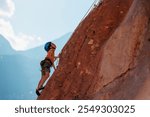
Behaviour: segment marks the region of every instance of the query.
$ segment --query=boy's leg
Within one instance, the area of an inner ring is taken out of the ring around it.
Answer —
[[[49,72],[45,72],[45,75],[43,75],[39,82],[37,89],[37,90],[40,89],[48,78],[49,76]]]
[[[37,90],[36,89],[36,94],[39,96],[42,94]]]

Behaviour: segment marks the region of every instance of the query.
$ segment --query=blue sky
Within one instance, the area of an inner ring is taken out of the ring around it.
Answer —
[[[73,32],[73,31],[87,11],[91,5],[95,0],[0,0],[0,34],[7,38],[10,43],[14,49],[19,50],[25,50],[42,44],[46,42],[57,38],[69,32]]]

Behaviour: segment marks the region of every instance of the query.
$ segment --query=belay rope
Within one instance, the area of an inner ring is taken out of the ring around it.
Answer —
[[[104,0],[95,0],[90,7],[83,17],[79,23],[79,26],[78,24],[75,30],[79,29],[78,28],[82,23],[82,22],[88,15],[95,7],[96,6],[100,5],[103,1]],[[75,32],[75,31],[74,30],[74,32]]]
[[[103,0],[95,0],[93,3],[84,16],[81,20],[80,23],[83,21],[90,12],[90,11],[94,9],[92,8],[95,8],[95,4],[97,7],[101,2],[102,4]],[[55,63],[56,69],[58,67],[59,63],[59,58],[57,58]],[[78,27],[80,25],[79,23]]]
[[[84,16],[81,20],[81,23],[90,12],[94,7],[95,9],[95,6],[98,6],[101,2],[102,4],[103,0],[95,0],[93,3]]]

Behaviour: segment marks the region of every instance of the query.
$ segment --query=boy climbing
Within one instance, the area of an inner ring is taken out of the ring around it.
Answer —
[[[44,49],[47,51],[47,55],[46,55],[45,59],[40,62],[41,68],[41,78],[38,85],[36,90],[36,94],[39,96],[41,93],[39,91],[45,88],[44,87],[43,85],[48,78],[49,78],[50,72],[50,68],[53,67],[55,71],[56,69],[54,63],[55,61],[58,57],[55,56],[55,52],[56,46],[55,44],[51,42],[47,42],[45,45]]]

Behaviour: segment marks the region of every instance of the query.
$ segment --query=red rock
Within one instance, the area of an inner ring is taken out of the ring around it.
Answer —
[[[60,60],[58,68],[51,77],[41,95],[38,99],[150,99],[150,42],[148,41],[150,38],[150,1],[146,0],[104,0],[103,3],[98,6],[93,10],[90,13],[85,19],[77,28],[69,41],[65,46],[60,57]],[[106,26],[110,27],[107,29],[103,28]],[[120,12],[121,10],[123,13],[122,15]],[[91,38],[93,41],[90,42]]]

